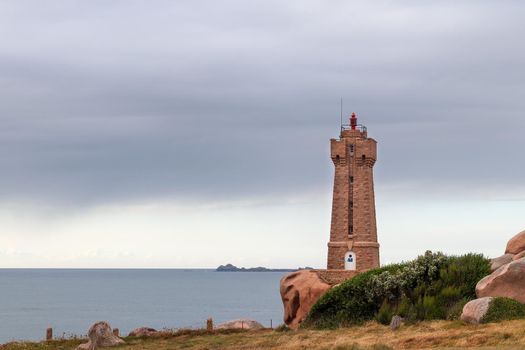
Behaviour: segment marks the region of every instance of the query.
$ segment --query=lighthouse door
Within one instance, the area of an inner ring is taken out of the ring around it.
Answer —
[[[345,254],[345,270],[356,270],[356,256],[354,252],[350,251]]]

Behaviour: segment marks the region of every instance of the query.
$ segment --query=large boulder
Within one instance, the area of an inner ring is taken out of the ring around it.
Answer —
[[[146,327],[139,327],[141,328],[137,328],[130,332],[128,336],[133,337],[148,337],[154,335],[155,335],[159,332],[157,330],[152,328]]]
[[[318,299],[332,287],[329,284],[320,279],[318,275],[315,271],[305,270],[294,272],[283,277],[280,282],[280,292],[284,308],[284,321],[290,328],[294,329],[298,328],[301,323],[306,317],[311,308]]]
[[[88,336],[89,340],[88,343],[82,344],[77,347],[78,350],[84,349],[91,350],[103,347],[109,347],[124,343],[124,341],[118,337],[114,335],[111,327],[108,322],[103,321],[99,321],[91,326],[88,332]]]
[[[490,260],[491,266],[491,271],[493,272],[500,268],[500,267],[513,261],[514,255],[515,254],[505,254],[501,256]]]
[[[513,256],[512,260],[518,260],[525,257],[525,251],[523,251]]]
[[[476,293],[478,298],[485,297],[506,297],[514,299],[522,303],[525,303],[525,258],[516,260],[504,265],[490,275],[485,277],[476,284]]]
[[[239,319],[231,321],[220,324],[215,328],[218,329],[245,329],[249,330],[260,329],[264,328],[263,325],[256,321],[248,319]]]
[[[460,317],[461,320],[467,323],[475,324],[479,324],[488,311],[490,303],[494,299],[491,297],[485,297],[477,299],[468,302],[464,307],[462,313]]]
[[[505,253],[516,254],[517,254],[525,250],[525,231],[522,231],[516,235],[511,239],[508,241]]]

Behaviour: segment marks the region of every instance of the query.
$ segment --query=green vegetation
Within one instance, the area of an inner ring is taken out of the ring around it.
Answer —
[[[446,319],[457,319],[464,304],[475,297],[475,285],[482,278],[490,273],[490,265],[488,259],[478,254],[469,254],[461,256],[446,256],[441,253],[428,252],[411,262],[386,266],[363,273],[324,294],[313,307],[302,327],[331,328],[356,324],[375,319],[380,323],[388,324],[394,314],[402,316],[409,323],[421,320]]]
[[[278,332],[287,332],[292,330],[284,323],[275,328],[275,331]]]
[[[501,297],[497,297],[490,302],[488,311],[481,321],[483,323],[496,322],[504,320],[509,320],[525,318],[525,305],[515,300],[509,298]]]

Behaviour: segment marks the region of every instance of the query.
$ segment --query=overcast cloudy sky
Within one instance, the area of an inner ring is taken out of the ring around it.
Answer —
[[[222,1],[13,0],[0,1],[0,267],[211,267],[228,262],[244,266],[264,265],[273,267],[324,266],[329,229],[333,168],[329,156],[329,139],[338,136],[340,97],[347,115],[355,110],[380,148],[375,170],[378,229],[383,263],[409,259],[429,249],[450,253],[479,252],[492,256],[503,253],[507,239],[525,228],[525,44],[525,4],[521,1]]]

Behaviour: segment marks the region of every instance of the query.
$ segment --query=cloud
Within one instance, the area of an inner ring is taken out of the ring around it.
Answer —
[[[355,111],[379,144],[379,157],[375,170],[378,199],[432,198],[497,200],[525,198],[522,177],[525,167],[520,157],[525,144],[522,136],[525,83],[523,34],[525,9],[517,0],[501,4],[488,1],[377,2],[317,1],[157,1],[154,6],[148,1],[49,1],[44,8],[29,0],[0,3],[0,97],[0,204],[5,208],[13,204],[80,212],[106,205],[138,205],[151,202],[190,203],[239,203],[260,200],[283,204],[296,197],[329,198],[333,173],[329,152],[329,139],[338,136],[340,96],[344,98],[345,114]]]
[[[514,44],[519,41],[522,8],[518,3],[503,7],[489,3],[469,3],[435,2],[424,6],[411,2],[350,3],[338,1],[329,6],[319,1],[282,3],[206,2],[160,2],[154,8],[141,1],[81,4],[80,8],[58,0],[45,10],[23,1],[4,5],[0,31],[8,35],[0,54],[2,104],[0,108],[0,136],[3,170],[0,180],[1,197],[95,205],[109,201],[123,201],[154,197],[175,198],[196,196],[219,200],[272,193],[279,196],[326,187],[332,169],[328,157],[328,138],[337,136],[339,97],[344,96],[347,111],[356,110],[380,144],[377,180],[385,184],[432,179],[436,186],[476,181],[494,186],[515,185],[524,166],[515,161],[515,151],[524,145],[520,137],[523,83],[523,47]]]

